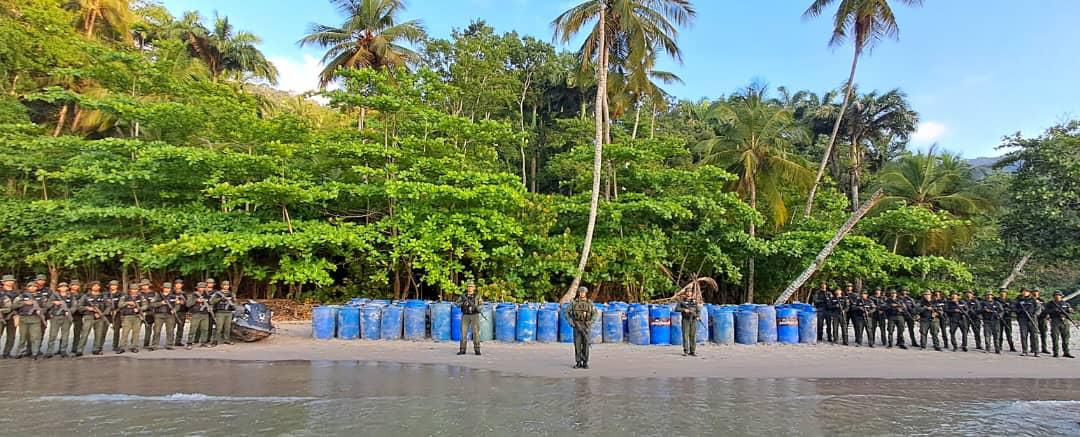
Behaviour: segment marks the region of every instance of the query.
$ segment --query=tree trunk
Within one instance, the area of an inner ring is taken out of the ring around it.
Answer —
[[[807,268],[791,283],[774,303],[774,305],[779,305],[785,303],[817,270],[821,268],[827,258],[844,238],[856,225],[870,209],[877,205],[883,197],[883,191],[879,189],[872,197],[857,210],[852,215],[849,219],[838,231]]]
[[[572,283],[560,300],[560,303],[565,303],[572,299],[575,294],[585,270],[589,258],[598,210],[604,139],[604,127],[605,97],[607,90],[607,73],[606,56],[602,55],[606,52],[606,1],[598,0],[600,10],[599,15],[599,36],[600,64],[597,69],[598,83],[596,98],[594,150],[593,181],[589,217],[580,260]]]
[[[90,14],[90,15],[85,27],[85,35],[88,39],[92,37],[94,28],[96,23],[96,19],[99,12],[95,11]]]
[[[527,159],[525,149],[525,139],[522,139],[522,142],[519,148],[520,152],[521,162],[521,178],[523,187],[528,191],[527,165]]]
[[[640,113],[641,111],[640,104],[637,104],[635,110],[635,119],[633,128],[632,133],[632,139],[636,141],[639,126],[640,122]]]
[[[54,137],[58,137],[62,131],[63,128],[66,121],[66,117],[68,110],[68,104],[64,103],[59,112],[58,116],[58,120],[56,126],[52,135]]]
[[[1034,253],[1029,251],[1020,259],[1014,267],[1009,275],[1002,283],[998,289],[1007,289],[1012,282],[1020,276],[1024,268]]]
[[[755,260],[752,253],[748,258],[747,263],[746,286],[746,298],[745,303],[753,303],[755,282]],[[756,181],[752,175],[749,179],[750,199],[750,207],[756,211],[757,205]],[[756,226],[752,221],[749,226],[749,234],[751,239],[756,238]]]
[[[75,112],[71,124],[70,128],[70,132],[76,132],[77,129],[83,115],[83,111],[81,107],[77,104],[75,104]]]
[[[859,207],[860,201],[860,174],[861,160],[857,137],[851,141],[850,151],[851,157],[850,179],[851,187],[850,191],[851,201],[851,211],[854,212]]]
[[[657,112],[656,106],[654,103],[652,107],[651,118],[650,135],[650,139],[654,139],[655,137],[656,126]]]
[[[366,107],[361,107],[359,113],[357,126],[358,130],[362,132],[364,130],[366,122],[366,115],[367,111]]]
[[[856,43],[850,72],[845,91],[844,99],[831,133],[830,138],[821,162],[813,185],[808,195],[807,203],[804,212],[804,217],[810,217],[812,213],[812,209],[816,194],[833,149],[841,124],[844,114],[849,104],[853,88],[854,80],[858,61],[863,48]]]

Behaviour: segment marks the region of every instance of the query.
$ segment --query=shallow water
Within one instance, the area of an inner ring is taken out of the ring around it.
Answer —
[[[197,360],[134,360],[120,359],[53,362],[0,361],[0,372],[7,382],[0,387],[0,410],[13,413],[0,416],[0,428],[7,434],[53,435],[72,432],[84,435],[146,434],[265,435],[517,435],[788,435],[929,435],[1080,435],[1080,380],[1011,380],[739,379],[677,378],[622,379],[600,378],[553,379],[515,376],[450,366],[349,362],[240,362]]]

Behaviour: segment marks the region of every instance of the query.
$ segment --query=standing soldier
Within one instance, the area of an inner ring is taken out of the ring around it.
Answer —
[[[149,279],[142,279],[139,284],[139,290],[140,296],[143,300],[146,310],[142,316],[143,330],[142,337],[143,343],[143,347],[149,349],[151,340],[154,322],[153,316],[149,309],[151,304],[154,303],[154,299],[157,294],[152,289],[152,285]]]
[[[951,342],[953,346],[952,349],[955,353],[958,345],[962,345],[962,351],[967,352],[969,324],[969,311],[967,302],[960,299],[960,295],[954,292],[951,296],[951,300],[946,306],[946,312],[949,316]],[[961,329],[962,339],[962,343],[958,343],[955,336],[957,329]]]
[[[591,333],[591,327],[597,315],[596,309],[592,301],[587,298],[588,290],[586,287],[582,286],[577,289],[577,297],[567,309],[566,319],[570,321],[573,328],[574,334],[575,357],[576,363],[574,368],[588,369],[590,339]]]
[[[859,297],[854,300],[849,309],[848,314],[854,327],[854,341],[856,346],[861,346],[864,332],[869,340],[869,347],[873,347],[873,332],[869,320],[874,308],[873,302],[869,298],[868,292],[864,290]]]
[[[682,339],[683,355],[696,356],[696,337],[697,325],[700,315],[700,307],[692,291],[686,290],[683,294],[676,307],[676,311],[681,314]]]
[[[208,347],[208,343],[210,334],[209,322],[212,312],[208,297],[204,295],[206,284],[201,282],[196,285],[196,289],[188,303],[188,309],[191,314],[191,320],[188,339],[185,349],[190,350],[195,342],[199,340],[199,347]]]
[[[828,322],[826,304],[832,295],[828,290],[826,282],[822,281],[819,288],[813,291],[810,297],[810,301],[816,309],[817,325],[817,338],[818,342],[824,342],[824,337],[825,329]]]
[[[933,343],[935,351],[941,351],[939,339],[939,331],[940,327],[939,320],[942,316],[943,305],[933,300],[931,292],[928,290],[923,292],[922,299],[918,302],[917,309],[919,314],[920,326],[920,345],[921,349],[925,350],[928,342],[928,333]]]
[[[475,355],[481,355],[480,348],[479,322],[481,308],[483,304],[482,299],[476,295],[476,287],[474,282],[469,281],[466,286],[466,293],[457,299],[456,304],[461,310],[462,314],[460,329],[459,351],[457,355],[465,355],[469,336],[471,333]]]
[[[147,300],[141,295],[139,286],[132,284],[129,288],[129,293],[120,299],[118,310],[122,325],[120,344],[116,351],[117,354],[121,354],[128,350],[135,354],[139,352],[141,325],[145,323],[145,313],[147,309]]]
[[[1013,301],[1008,298],[1008,291],[1003,287],[999,289],[999,297],[997,301],[1001,304],[1002,308],[1001,318],[999,326],[999,338],[997,348],[1001,349],[1003,345],[1003,340],[1007,340],[1010,352],[1016,352],[1013,337],[1013,320],[1015,313],[1015,306]]]
[[[849,312],[859,297],[855,291],[854,286],[850,281],[845,284],[845,289],[843,293],[844,305],[844,311],[841,312],[840,325],[841,323],[841,330],[846,336],[852,321],[851,321]],[[845,338],[844,345],[848,344]]]
[[[236,309],[235,300],[229,281],[224,281],[221,283],[222,289],[212,294],[211,303],[214,308],[214,319],[213,338],[211,346],[215,347],[220,343],[231,345],[231,332],[233,313]]]
[[[46,307],[53,292],[46,284],[46,276],[38,274],[34,282],[37,291],[33,293],[33,297],[39,309],[43,309]],[[44,351],[46,345],[45,341],[47,338],[46,334],[47,330],[48,321],[42,317],[42,321],[38,326],[40,331],[39,342],[40,340],[39,351]]]
[[[904,305],[904,320],[907,327],[909,337],[912,347],[917,347],[921,346],[915,341],[915,328],[917,320],[916,314],[915,301],[910,295],[910,293],[907,287],[902,287],[901,300]]]
[[[153,325],[152,336],[148,350],[153,351],[161,345],[161,333],[163,327],[166,333],[164,348],[167,350],[173,350],[172,346],[175,341],[175,330],[177,323],[176,309],[179,301],[173,293],[171,282],[163,283],[161,292],[155,295],[154,299],[149,303],[149,310],[153,317]]]
[[[1021,342],[1021,356],[1027,356],[1029,351],[1033,352],[1034,357],[1038,357],[1039,351],[1037,318],[1040,314],[1040,307],[1038,303],[1032,296],[1030,291],[1026,288],[1022,288],[1021,295],[1015,302],[1013,307],[1018,319]]]
[[[108,294],[110,301],[110,307],[112,311],[110,323],[112,326],[113,337],[112,335],[112,350],[119,353],[120,349],[120,336],[122,329],[122,318],[119,313],[119,304],[124,295],[119,281],[115,280],[111,280],[108,284]]]
[[[940,291],[933,291],[933,301],[941,310],[938,321],[939,325],[939,331],[943,347],[947,350],[949,346],[948,329],[948,318],[943,310],[947,304],[944,293]]]
[[[70,344],[71,348],[71,354],[75,353],[75,346],[82,331],[82,319],[78,304],[82,297],[81,282],[77,279],[73,279],[69,281],[69,292],[71,296],[73,304],[72,307],[72,339]]]
[[[186,319],[188,314],[188,310],[187,301],[190,296],[184,289],[184,280],[177,278],[173,284],[173,294],[182,300],[181,305],[173,307],[175,310],[177,326],[176,325],[175,340],[173,346],[180,347],[184,347],[184,336]]]
[[[901,349],[908,349],[905,345],[903,334],[906,309],[902,300],[898,298],[896,290],[891,289],[888,293],[888,297],[885,302],[886,313],[888,322],[888,348],[892,348],[894,344],[894,334],[895,336],[895,345]]]
[[[1064,294],[1059,291],[1054,293],[1053,300],[1047,304],[1046,309],[1047,318],[1050,320],[1050,336],[1052,340],[1053,348],[1053,357],[1059,357],[1059,346],[1065,358],[1075,358],[1070,353],[1069,347],[1070,335],[1070,325],[1072,323],[1072,309],[1069,303],[1064,301]]]
[[[846,306],[847,302],[843,295],[842,289],[838,287],[833,291],[833,295],[826,301],[826,310],[827,314],[826,318],[828,325],[827,333],[828,341],[835,345],[840,338],[842,325],[842,318],[847,309]],[[843,337],[843,344],[847,346],[847,330],[842,331]]]
[[[49,323],[48,340],[47,347],[44,352],[44,357],[47,359],[58,353],[60,357],[68,357],[67,351],[69,347],[68,340],[73,319],[73,309],[77,305],[69,291],[69,285],[63,282],[58,284],[56,293],[53,293],[44,309],[46,319]],[[58,339],[60,343],[56,349]]]
[[[969,312],[969,319],[970,329],[975,341],[975,350],[982,350],[982,337],[981,320],[980,316],[982,303],[978,300],[973,291],[969,289],[965,293],[965,300],[967,304]]]
[[[1047,315],[1045,312],[1045,302],[1041,297],[1041,291],[1038,287],[1033,290],[1033,298],[1038,304],[1039,310],[1039,314],[1036,315],[1038,331],[1040,341],[1039,346],[1041,353],[1045,354],[1049,354],[1047,336],[1048,330],[1049,332]]]
[[[876,287],[874,293],[871,299],[874,302],[875,308],[872,319],[873,325],[872,330],[880,339],[882,345],[886,345],[887,341],[887,319],[886,312],[884,308],[885,297],[883,295],[883,291],[881,287]]]
[[[19,325],[18,330],[20,335],[18,343],[22,348],[21,353],[17,354],[16,358],[31,357],[36,360],[41,356],[40,346],[41,342],[41,331],[40,326],[44,325],[44,320],[41,308],[34,296],[38,290],[36,282],[26,284],[25,290],[14,303],[14,314],[19,317]]]
[[[1001,315],[1003,311],[1002,303],[995,301],[993,292],[986,292],[985,299],[979,306],[979,317],[981,320],[986,348],[986,353],[990,352],[992,346],[996,354],[1001,354],[1001,344],[1000,331]]]
[[[14,319],[15,310],[14,305],[19,293],[15,286],[16,281],[14,275],[3,275],[2,280],[2,290],[0,290],[0,334],[3,338],[3,343],[2,358],[5,359],[11,358],[11,352],[15,345],[16,333],[16,323]]]
[[[112,311],[111,299],[103,293],[99,281],[94,281],[89,284],[90,291],[80,299],[78,306],[82,315],[84,329],[76,341],[75,356],[80,357],[84,354],[86,345],[91,331],[95,334],[92,349],[93,355],[101,355],[103,350],[108,326],[108,316]]]
[[[214,278],[207,278],[205,281],[205,287],[204,294],[208,299],[212,297],[216,290],[216,282]],[[210,313],[209,324],[209,331],[212,337],[215,331],[216,327],[215,313],[213,311]]]

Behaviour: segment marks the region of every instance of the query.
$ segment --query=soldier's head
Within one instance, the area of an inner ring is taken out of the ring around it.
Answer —
[[[1029,297],[1031,297],[1031,292],[1030,290],[1026,288],[1022,288],[1021,291],[1021,295],[1026,298]]]
[[[1064,299],[1064,293],[1060,291],[1058,291],[1054,293],[1053,298],[1055,302],[1062,302]]]
[[[910,293],[908,288],[904,287],[901,290],[902,296],[907,297],[909,297]]]
[[[231,285],[230,281],[226,280],[221,282],[221,289],[224,291],[231,291]]]
[[[922,293],[922,295],[923,299],[927,300],[931,300],[932,296],[932,293],[928,290],[927,290]]]
[[[828,286],[826,282],[825,281],[821,281],[819,285],[820,289],[824,290],[828,290]]]
[[[1041,289],[1037,288],[1036,288],[1032,290],[1033,296],[1036,298],[1040,298],[1041,296]]]
[[[38,291],[39,287],[36,281],[34,282],[30,282],[26,284],[25,290],[30,293],[33,293]]]
[[[1000,289],[998,293],[998,297],[1002,299],[1006,299],[1008,296],[1008,292],[1006,289],[1002,288],[1003,289]]]
[[[120,282],[116,280],[110,280],[108,284],[109,291],[112,293],[117,293],[120,289]]]
[[[466,294],[471,295],[475,294],[476,288],[476,284],[472,281],[468,281],[466,284]]]
[[[860,296],[865,299],[869,297],[869,295],[868,291],[864,289],[860,292]]]
[[[874,296],[877,297],[881,297],[883,291],[881,287],[876,287],[874,291]]]
[[[57,285],[57,290],[59,293],[63,295],[67,295],[70,289],[69,284],[65,282],[62,282]]]
[[[839,288],[841,287],[836,287],[833,291],[834,296],[839,296],[843,295],[843,289]]]
[[[896,298],[897,296],[897,292],[895,289],[892,289],[888,290],[887,294],[889,298]]]
[[[583,299],[587,298],[588,292],[588,291],[587,287],[583,286],[579,286],[577,290],[577,296],[579,299]]]
[[[139,282],[138,286],[139,290],[144,293],[149,293],[151,290],[151,285],[152,285],[149,279],[143,279]]]
[[[2,280],[2,284],[5,289],[11,290],[15,288],[16,280],[13,275],[3,275]]]
[[[168,282],[164,282],[162,285],[161,290],[163,294],[168,295],[172,293],[172,284]]]
[[[178,278],[174,280],[173,285],[175,291],[179,293],[179,292],[183,291],[184,283],[183,279]]]
[[[205,290],[209,292],[214,290],[216,286],[216,282],[214,278],[207,278],[205,281]]]
[[[845,288],[847,292],[850,292],[854,290],[854,286],[851,282],[847,282],[845,285]]]
[[[974,294],[973,291],[969,290],[965,292],[965,297],[970,300],[970,299],[974,298]]]
[[[78,293],[81,291],[82,285],[80,281],[76,279],[74,279],[69,282],[70,291],[73,293]]]
[[[35,279],[35,283],[36,283],[38,288],[40,288],[44,286],[47,281],[47,279],[46,275],[42,274],[38,274]]]
[[[131,295],[135,295],[139,294],[140,290],[140,289],[139,285],[135,284],[131,284],[129,287],[128,294]]]
[[[207,287],[206,283],[204,282],[198,282],[196,285],[195,290],[196,292],[201,294],[205,292]]]
[[[101,290],[102,290],[101,285],[99,281],[92,281],[89,283],[90,291],[93,294],[100,294]]]

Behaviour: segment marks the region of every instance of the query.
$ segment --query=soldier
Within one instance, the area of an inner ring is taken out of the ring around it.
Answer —
[[[875,306],[869,297],[868,292],[864,290],[852,303],[849,309],[848,314],[854,327],[854,341],[856,346],[861,346],[863,335],[864,331],[867,336],[869,347],[873,347],[873,330],[871,326],[870,318],[873,313]]]
[[[841,288],[837,287],[833,292],[833,295],[826,301],[826,309],[827,315],[826,319],[828,323],[827,336],[830,343],[835,344],[839,341],[842,332],[843,340],[843,344],[847,345],[848,339],[846,330],[841,331],[843,316],[847,309],[847,301]]]
[[[52,294],[53,290],[47,285],[47,276],[43,274],[37,274],[34,281],[37,287],[38,293],[43,293],[47,295]],[[41,304],[41,302],[38,303]]]
[[[221,284],[222,288],[211,296],[211,303],[214,307],[214,318],[213,339],[210,347],[215,347],[220,343],[231,345],[231,332],[233,313],[236,309],[235,300],[229,281],[223,281]]]
[[[214,278],[208,278],[205,280],[206,288],[204,294],[208,298],[212,297],[216,290],[216,282]],[[212,338],[216,328],[215,312],[211,312],[209,320],[209,331]]]
[[[78,306],[82,315],[84,329],[76,341],[75,356],[80,358],[83,354],[91,331],[95,334],[92,348],[93,355],[101,355],[103,350],[108,326],[108,315],[112,313],[112,303],[110,298],[102,292],[101,285],[97,280],[89,283],[90,291],[80,299]]]
[[[849,330],[851,323],[849,312],[852,307],[859,297],[855,291],[854,286],[851,282],[847,282],[843,293],[844,305],[844,311],[842,311],[840,319],[841,331],[846,335]],[[846,340],[843,345],[847,345]]]
[[[888,323],[888,348],[892,348],[894,344],[894,332],[895,334],[895,345],[901,349],[907,349],[904,343],[903,333],[905,320],[905,314],[906,308],[901,299],[899,299],[895,290],[889,290],[888,297],[885,302],[885,306]]]
[[[1000,332],[1001,314],[1003,311],[1002,303],[995,301],[994,293],[986,292],[984,301],[980,303],[978,313],[981,320],[986,346],[985,352],[989,353],[992,346],[996,354],[1001,354],[1001,343]]]
[[[199,347],[208,347],[210,332],[209,321],[212,313],[212,309],[208,298],[205,294],[206,284],[201,282],[196,285],[196,289],[188,303],[188,310],[191,315],[191,320],[188,339],[185,349],[190,350],[195,342],[199,340]]]
[[[18,330],[20,335],[18,343],[22,348],[21,354],[16,354],[16,358],[31,357],[36,360],[41,356],[40,346],[42,332],[40,328],[44,323],[41,307],[34,297],[38,290],[36,282],[31,282],[26,285],[24,292],[13,303],[15,315],[19,317],[19,325]]]
[[[940,327],[939,320],[943,316],[944,304],[933,300],[931,291],[923,291],[922,298],[917,305],[917,309],[919,314],[920,328],[920,345],[921,349],[926,350],[928,339],[928,333],[933,343],[935,351],[941,351],[939,339],[939,331]]]
[[[961,300],[959,293],[952,293],[950,302],[946,304],[946,312],[950,319],[950,330],[951,342],[953,346],[952,350],[955,352],[958,345],[962,345],[962,350],[967,353],[968,336],[970,315],[967,301]],[[957,329],[960,329],[962,336],[962,343],[958,343],[955,336]]]
[[[457,299],[456,304],[461,310],[462,314],[460,329],[460,333],[459,350],[457,355],[465,355],[470,333],[473,343],[475,355],[481,355],[480,348],[480,338],[479,331],[480,313],[483,302],[481,298],[476,295],[476,287],[474,282],[469,281],[466,286],[466,292]]]
[[[166,333],[164,348],[171,351],[175,342],[175,330],[177,323],[176,308],[182,304],[182,299],[172,292],[172,284],[168,282],[163,283],[161,292],[155,295],[149,306],[149,310],[153,317],[153,323],[152,338],[148,350],[153,351],[161,345],[161,333],[163,327]]]
[[[181,305],[174,307],[175,311],[177,324],[176,329],[174,347],[184,347],[184,333],[185,325],[188,314],[187,300],[191,295],[184,290],[184,280],[177,278],[173,284],[173,294],[183,300]]]
[[[69,347],[68,340],[73,318],[73,309],[76,303],[69,291],[69,284],[62,282],[57,285],[57,291],[51,295],[44,309],[45,317],[49,325],[47,348],[43,351],[46,359],[50,358],[55,354],[65,358],[69,356],[67,352]],[[56,347],[59,339],[59,348]]]
[[[683,356],[696,356],[696,337],[697,325],[700,315],[700,306],[692,291],[688,290],[683,293],[676,307],[676,311],[681,314]]]
[[[1069,303],[1064,301],[1064,294],[1059,291],[1054,293],[1053,300],[1047,304],[1045,311],[1050,322],[1050,336],[1052,340],[1053,350],[1053,357],[1059,357],[1059,346],[1064,358],[1075,358],[1070,353],[1069,347],[1070,335],[1070,323],[1076,323],[1072,321],[1072,309]]]
[[[1013,307],[1018,319],[1021,342],[1021,356],[1027,356],[1029,351],[1033,352],[1034,357],[1038,357],[1039,351],[1037,318],[1040,313],[1040,307],[1038,302],[1032,297],[1031,292],[1024,287],[1021,291],[1021,296],[1015,302]]]
[[[886,312],[883,307],[885,300],[885,296],[883,296],[883,291],[881,287],[876,287],[874,293],[871,299],[875,305],[875,310],[873,313],[872,321],[873,323],[872,332],[876,332],[876,334],[880,340],[882,345],[886,345],[887,341],[887,317]],[[870,339],[873,339],[873,334]]]
[[[37,291],[33,293],[33,297],[37,304],[39,309],[43,309],[46,307],[53,292],[46,284],[46,275],[38,275],[34,281]],[[48,321],[43,319],[41,323],[38,325],[40,332],[39,340],[41,343],[38,350],[43,352],[46,348],[46,342],[45,344]]]
[[[119,313],[119,304],[124,295],[119,281],[115,280],[111,280],[108,284],[108,294],[110,301],[110,307],[112,311],[110,323],[112,327],[113,334],[112,339],[112,350],[118,353],[120,346],[120,336],[122,329],[122,318]]]
[[[78,279],[73,279],[69,281],[69,292],[71,296],[73,304],[72,307],[72,339],[70,343],[71,348],[70,353],[75,354],[75,347],[82,330],[82,319],[78,304],[81,299],[82,295],[81,289],[82,285]]]
[[[976,350],[982,350],[982,337],[981,320],[980,316],[982,303],[977,299],[973,291],[969,289],[965,293],[965,300],[967,304],[969,312],[969,329],[974,337]]]
[[[1015,306],[1013,301],[1008,298],[1008,291],[1003,287],[999,289],[999,296],[997,300],[1002,305],[1001,319],[999,325],[999,336],[997,348],[1001,349],[1003,345],[1003,340],[1007,340],[1010,352],[1016,352],[1013,337],[1013,320],[1015,313]]]
[[[5,359],[11,358],[11,352],[15,345],[16,333],[16,323],[14,319],[14,304],[19,295],[19,293],[15,286],[16,281],[14,275],[3,275],[2,280],[2,290],[0,290],[0,334],[3,338],[3,342],[2,358]]]
[[[1039,345],[1041,353],[1046,354],[1050,354],[1048,347],[1047,334],[1049,330],[1048,325],[1048,320],[1047,315],[1044,310],[1046,305],[1045,301],[1041,297],[1041,291],[1038,287],[1033,290],[1033,299],[1038,303],[1039,309],[1039,313],[1037,316],[1036,314],[1038,331],[1040,341]]]
[[[904,305],[904,321],[907,328],[910,341],[912,347],[919,347],[920,345],[916,343],[915,328],[917,320],[916,314],[915,301],[910,295],[910,293],[907,287],[902,287],[901,296],[901,301]]]
[[[129,288],[128,294],[121,298],[118,305],[117,312],[120,317],[122,325],[120,344],[116,349],[116,354],[121,354],[128,350],[135,354],[139,352],[141,325],[145,323],[145,314],[147,310],[147,301],[140,292],[140,286],[133,284]]]
[[[577,297],[567,309],[565,315],[566,319],[570,321],[573,328],[574,334],[575,357],[576,363],[574,368],[588,369],[589,353],[589,344],[592,324],[595,320],[597,315],[596,309],[592,301],[587,298],[588,291],[586,287],[582,286],[577,289]]]
[[[944,293],[940,291],[933,291],[933,300],[937,307],[941,309],[938,321],[939,325],[939,329],[942,345],[947,350],[949,346],[948,329],[948,318],[944,311],[944,309],[947,304]]]
[[[827,323],[827,316],[826,303],[830,298],[832,294],[828,291],[827,284],[823,281],[822,281],[819,288],[811,292],[810,301],[816,309],[817,325],[817,332],[818,342],[823,342],[825,330]]]
[[[152,314],[149,310],[151,304],[152,304],[157,293],[152,290],[152,282],[148,279],[142,279],[139,283],[139,293],[145,304],[147,309],[142,318],[143,327],[143,331],[142,335],[143,347],[149,349],[152,336],[154,321]]]

